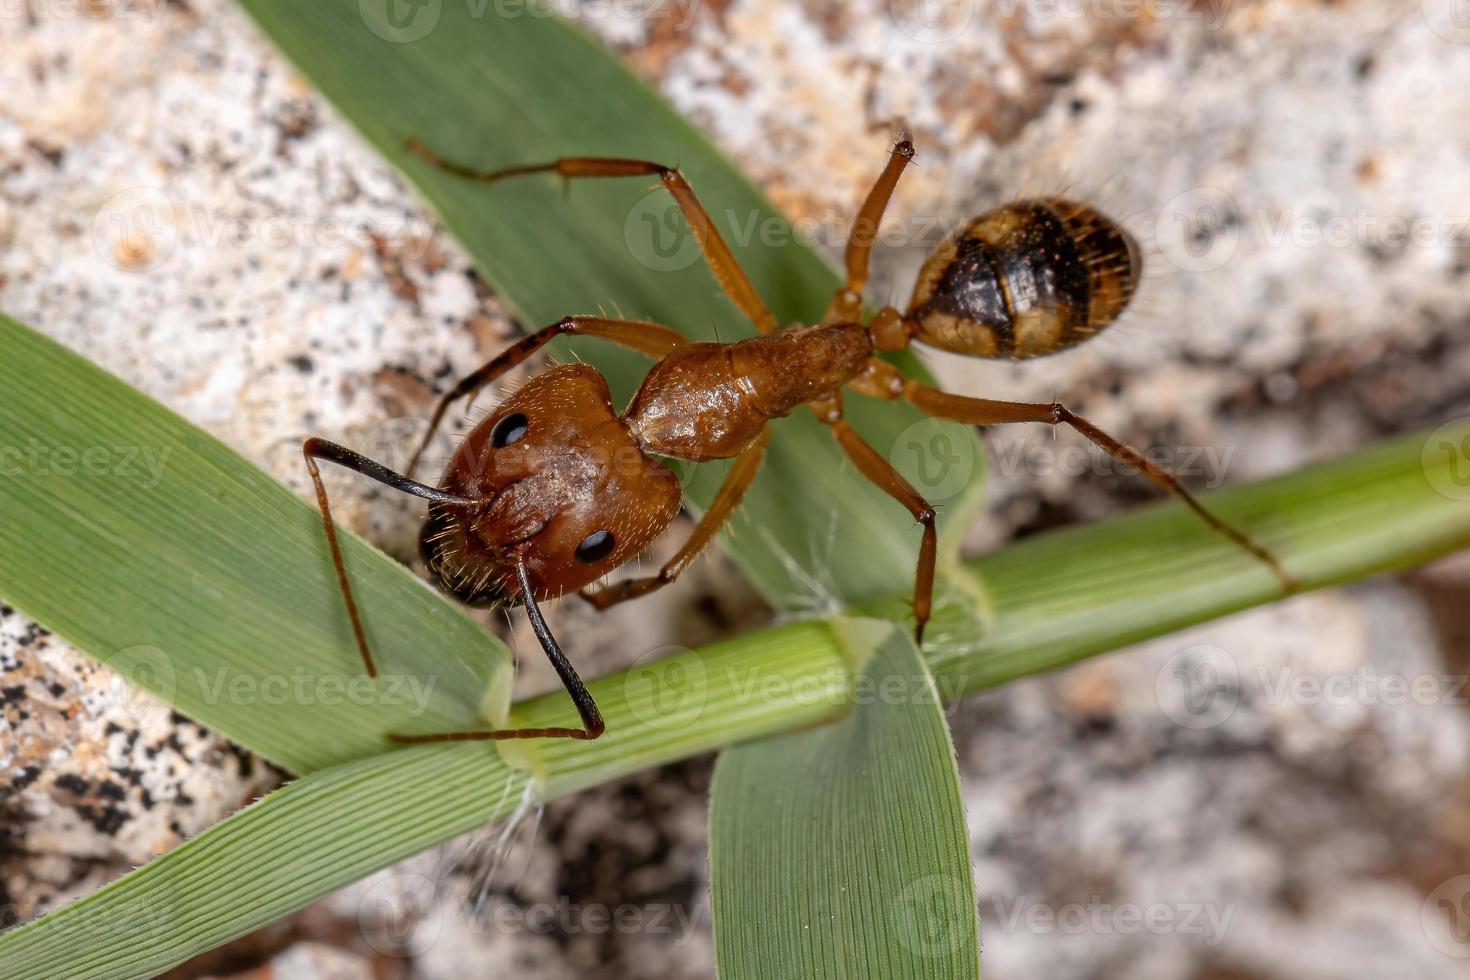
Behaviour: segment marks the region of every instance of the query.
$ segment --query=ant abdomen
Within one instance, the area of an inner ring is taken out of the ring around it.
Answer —
[[[984,213],[936,248],[923,265],[907,312],[918,341],[971,356],[1025,358],[1051,353],[1081,342],[1115,321],[1133,297],[1141,271],[1141,259],[1134,239],[1115,222],[1089,206],[1057,198],[1023,200]]]

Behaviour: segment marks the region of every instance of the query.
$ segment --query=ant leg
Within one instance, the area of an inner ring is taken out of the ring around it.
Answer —
[[[677,170],[651,161],[625,158],[597,157],[568,157],[545,163],[482,171],[444,160],[415,138],[406,142],[406,149],[431,165],[454,175],[487,184],[494,183],[506,178],[544,173],[555,173],[567,179],[643,176],[657,176],[681,209],[713,274],[726,294],[761,333],[773,333],[778,323],[756,291],[689,184]]]
[[[366,672],[371,677],[375,677],[377,673],[344,563],[325,488],[316,462],[318,458],[331,461],[400,491],[438,503],[465,506],[473,505],[475,501],[418,483],[392,471],[376,462],[337,444],[313,437],[305,440],[301,449],[313,483],[336,575]]]
[[[823,319],[823,323],[854,322],[861,317],[862,295],[868,276],[872,246],[881,225],[881,221],[901,174],[914,156],[915,147],[905,132],[890,154],[888,162],[872,187],[856,215],[845,253],[846,278],[845,285],[835,292]]]
[[[1287,593],[1294,592],[1300,584],[1286,572],[1270,552],[1211,513],[1168,472],[1144,457],[1136,450],[1112,437],[1059,403],[1038,404],[988,400],[955,395],[910,380],[902,384],[902,396],[928,414],[975,425],[988,425],[1021,422],[1039,422],[1055,426],[1065,423],[1117,460],[1136,468],[1162,489],[1176,495],[1208,525],[1269,567]]]
[[[819,418],[830,427],[844,452],[866,478],[906,508],[923,527],[914,587],[915,643],[921,645],[925,628],[931,613],[937,549],[937,538],[934,509],[912,486],[909,482],[858,434],[842,417],[840,395],[812,405]]]
[[[756,440],[737,457],[709,509],[703,516],[687,541],[656,575],[622,581],[596,590],[582,590],[579,595],[600,611],[618,603],[648,594],[674,581],[697,557],[731,516],[755,478],[764,458],[770,431],[767,426]]]
[[[387,738],[394,743],[411,744],[440,742],[542,738],[568,738],[580,740],[595,740],[605,731],[605,723],[591,694],[565,655],[547,625],[536,602],[524,562],[517,561],[517,573],[528,616],[539,641],[577,709],[584,728],[578,729],[564,727],[476,730],[418,735],[388,734]]]
[[[568,334],[599,337],[655,358],[661,358],[691,342],[675,330],[652,322],[589,316],[570,316],[519,340],[483,366],[460,380],[453,389],[440,399],[427,431],[406,467],[405,473],[411,477],[415,471],[422,455],[432,440],[450,405],[459,398],[473,395],[481,388],[524,361],[555,337]]]

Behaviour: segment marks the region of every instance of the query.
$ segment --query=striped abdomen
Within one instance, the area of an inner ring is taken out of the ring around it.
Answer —
[[[1128,304],[1136,287],[1142,264],[1134,240],[1119,225],[1092,208],[1057,198],[1020,201],[983,214],[938,247],[923,264],[907,314],[917,326],[916,338],[926,344],[974,356],[1024,358],[1047,354],[1083,341],[1114,321]]]

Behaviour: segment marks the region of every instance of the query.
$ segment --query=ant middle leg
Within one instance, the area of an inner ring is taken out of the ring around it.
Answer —
[[[418,140],[409,139],[405,148],[432,166],[458,176],[489,185],[507,178],[545,173],[555,173],[567,179],[657,176],[681,209],[714,276],[726,294],[761,333],[774,333],[778,326],[777,321],[755,289],[688,182],[678,170],[652,161],[609,157],[567,157],[544,163],[523,165],[491,170],[479,170],[444,160]]]
[[[343,559],[325,488],[316,460],[323,459],[337,464],[398,490],[433,502],[461,506],[472,506],[476,501],[415,482],[360,454],[334,443],[314,437],[304,440],[302,451],[314,488],[339,586],[366,672],[372,678],[377,672]]]
[[[590,316],[568,316],[519,340],[477,370],[463,377],[449,392],[442,396],[432,417],[429,427],[406,467],[405,473],[412,477],[421,458],[437,431],[450,405],[460,398],[473,395],[480,389],[523,362],[553,339],[562,335],[588,336],[601,338],[655,358],[662,358],[691,342],[676,330],[653,322]]]
[[[583,589],[578,594],[598,610],[604,610],[620,602],[646,595],[676,580],[698,556],[732,515],[755,478],[764,459],[771,431],[767,426],[756,440],[736,458],[710,507],[702,517],[687,541],[656,575],[626,580],[598,589]]]
[[[902,396],[927,414],[973,425],[989,425],[1029,422],[1069,426],[1115,459],[1137,469],[1160,488],[1177,496],[1206,524],[1267,566],[1288,594],[1301,586],[1282,566],[1271,552],[1206,509],[1171,473],[1059,403],[1026,403],[991,400],[956,395],[910,380],[895,379],[896,370],[875,360],[854,388],[861,393],[890,398]]]
[[[934,509],[914,487],[843,419],[840,392],[810,406],[819,419],[828,425],[846,455],[866,478],[907,509],[923,527],[921,543],[917,564],[913,600],[916,644],[922,645],[924,631],[931,614],[937,552],[937,535]]]
[[[902,172],[913,159],[915,147],[905,132],[892,151],[885,166],[866,197],[855,218],[845,251],[845,284],[835,292],[823,318],[823,323],[854,322],[860,320],[862,309],[862,295],[868,278],[872,247],[878,233],[882,219]]]

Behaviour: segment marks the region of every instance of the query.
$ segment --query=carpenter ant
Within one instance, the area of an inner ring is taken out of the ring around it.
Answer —
[[[483,172],[444,161],[415,140],[408,147],[428,164],[487,185],[513,176],[552,173],[568,178],[656,176],[681,208],[717,282],[762,335],[733,343],[695,343],[663,324],[595,316],[569,316],[524,338],[457,384],[438,404],[428,432],[402,475],[337,444],[311,437],[303,444],[339,583],[366,672],[377,674],[346,572],[316,460],[328,460],[430,502],[420,549],[440,588],[472,606],[524,605],[536,634],[579,712],[583,726],[388,736],[398,742],[559,737],[595,740],[606,728],[596,704],[547,627],[536,602],[573,591],[599,609],[652,592],[678,578],[730,517],[760,469],[772,421],[808,404],[861,474],[906,508],[922,527],[913,604],[918,641],[930,616],[936,552],[935,512],[922,496],[843,420],[842,389],[887,400],[905,399],[931,415],[974,425],[1032,422],[1069,425],[1108,453],[1180,497],[1204,522],[1267,565],[1288,592],[1297,586],[1269,552],[1204,509],[1170,474],[1060,404],[1020,403],[958,396],[906,378],[874,354],[903,349],[914,341],[973,356],[1023,358],[1047,354],[1081,343],[1115,321],[1131,300],[1142,268],[1137,246],[1125,230],[1089,206],[1055,198],[1024,200],[984,213],[938,247],[923,265],[906,313],[887,305],[863,323],[862,298],[878,224],[915,147],[906,137],[899,141],[860,209],[845,255],[846,279],[817,325],[780,327],[678,170],[637,159],[581,157]],[[584,364],[560,365],[533,378],[472,429],[454,453],[436,488],[410,478],[451,403],[474,394],[561,334],[599,337],[657,359],[621,416],[599,371]],[[657,574],[590,589],[591,584],[636,555],[665,530],[681,507],[681,486],[657,456],[696,461],[735,459],[718,494],[684,546]]]

